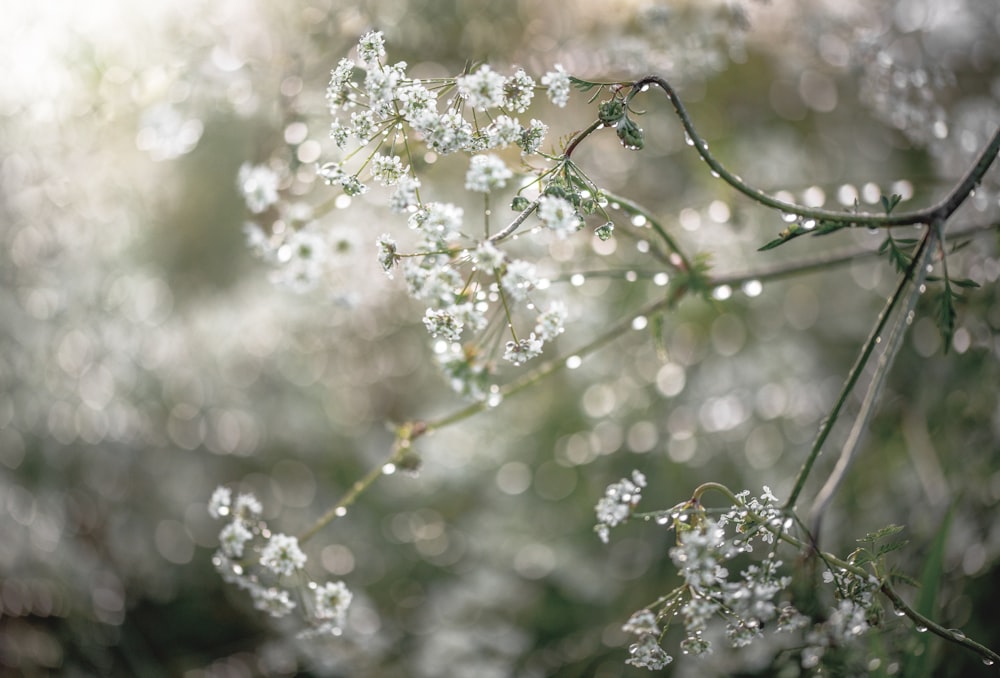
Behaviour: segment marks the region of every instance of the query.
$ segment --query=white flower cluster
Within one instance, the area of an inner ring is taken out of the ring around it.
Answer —
[[[764,636],[765,627],[776,633],[800,633],[803,641],[802,664],[806,670],[817,667],[827,649],[844,647],[861,637],[878,621],[881,611],[877,601],[878,579],[842,569],[828,569],[822,580],[834,586],[837,604],[818,625],[781,597],[788,591],[792,578],[782,572],[783,565],[776,552],[776,535],[789,528],[771,490],[766,487],[760,497],[752,497],[748,490],[736,494],[737,502],[714,520],[695,500],[670,509],[658,523],[672,525],[677,531],[677,543],[668,553],[684,583],[650,607],[636,611],[622,629],[638,638],[630,647],[627,663],[653,670],[661,668],[672,659],[659,645],[661,622],[675,617],[683,623],[685,634],[680,646],[685,655],[699,656],[712,652],[709,625],[721,623],[730,646],[742,649]],[[598,534],[605,540],[609,528],[629,518],[646,479],[624,479],[610,486],[598,506]],[[753,552],[754,543],[769,546],[767,555],[758,562],[751,562],[735,576],[728,565],[738,556]]]
[[[595,530],[602,542],[608,543],[609,539],[610,528],[622,523],[629,518],[634,508],[640,502],[642,488],[646,486],[646,478],[639,470],[633,470],[630,478],[624,478],[606,488],[605,495],[596,505],[597,524]]]
[[[555,303],[539,314],[532,295],[546,285],[532,262],[507,256],[489,237],[473,238],[465,227],[463,209],[451,203],[425,201],[420,194],[421,183],[411,156],[421,145],[437,155],[464,153],[471,155],[465,178],[465,190],[488,195],[505,189],[516,175],[500,155],[488,151],[518,146],[523,156],[538,153],[548,127],[536,119],[523,125],[516,116],[528,110],[537,89],[544,88],[551,102],[564,107],[572,85],[569,76],[560,65],[541,79],[541,86],[520,67],[509,77],[485,65],[453,79],[421,80],[408,76],[406,62],[388,63],[382,33],[370,32],[359,40],[356,59],[342,58],[331,73],[326,95],[333,120],[329,134],[344,155],[319,167],[319,175],[327,184],[338,186],[350,197],[368,192],[367,178],[393,189],[388,201],[392,212],[408,215],[408,225],[418,236],[414,252],[402,253],[393,234],[382,234],[376,241],[378,262],[390,277],[400,267],[409,294],[427,304],[423,321],[437,344],[438,359],[455,389],[470,398],[485,397],[493,367],[491,356],[460,346],[489,325],[491,316],[503,313],[512,330],[500,358],[518,366],[541,354],[545,344],[563,332],[566,308]],[[542,196],[536,204],[538,220],[548,229],[564,239],[583,225],[572,202],[562,197]],[[301,261],[285,274],[303,288],[319,276],[305,263],[321,244],[302,235],[288,244],[287,259]],[[533,330],[517,334],[512,313],[533,315]],[[266,237],[256,232],[253,239],[259,250]]]
[[[302,601],[301,616],[308,626],[308,633],[340,635],[352,594],[342,582],[330,582],[320,585],[310,580],[305,570],[307,559],[295,536],[270,532],[261,518],[262,506],[252,494],[242,493],[233,498],[231,488],[220,486],[213,492],[208,505],[208,513],[215,519],[229,519],[219,534],[219,549],[213,557],[213,564],[225,580],[248,592],[256,608],[276,617],[285,617],[297,609],[297,600]]]

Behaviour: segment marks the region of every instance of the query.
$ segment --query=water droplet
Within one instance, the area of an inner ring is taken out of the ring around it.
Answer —
[[[928,628],[926,626],[922,625],[917,625],[916,627],[915,625],[915,630],[919,633],[923,633],[927,632]]]
[[[688,146],[692,146],[694,145],[694,141],[687,131],[685,131],[684,136],[685,142]]]
[[[647,219],[644,215],[640,214],[635,214],[631,219],[632,226],[641,227],[647,225]]]
[[[669,275],[663,272],[661,272],[654,275],[653,280],[654,284],[661,287],[667,285],[669,281]]]
[[[577,369],[582,363],[582,359],[579,355],[574,355],[567,358],[565,364],[568,369]]]
[[[382,468],[382,473],[385,475],[391,475],[395,473],[396,469],[396,465],[392,463],[385,463]]]
[[[643,86],[640,90],[641,92],[645,92],[649,90],[649,85],[643,85]]]
[[[879,336],[875,338],[875,342],[876,344],[880,344],[882,341],[882,340],[881,336]]]
[[[634,271],[629,270],[625,274],[625,280],[629,282],[636,282],[638,278],[638,274]]]
[[[732,288],[727,285],[721,285],[712,290],[712,297],[717,300],[722,301],[729,299],[732,295]]]
[[[894,615],[898,617],[902,617],[906,616],[906,612],[898,608],[894,610]]]
[[[660,525],[665,525],[671,522],[671,516],[665,514],[661,514],[656,517],[656,523]]]
[[[741,288],[746,296],[751,297],[757,297],[762,293],[763,287],[761,281],[755,279],[753,280],[748,280],[743,282]]]
[[[983,658],[982,663],[986,666],[992,666],[994,665],[994,661],[992,659],[988,658]]]
[[[927,273],[931,273],[933,270],[933,266],[932,264],[928,264],[925,269]]]
[[[334,513],[338,517],[343,517],[347,514],[347,510],[346,507],[340,506],[336,508]]]
[[[964,640],[968,637],[959,629],[953,628],[948,630],[956,640]]]
[[[782,221],[789,223],[795,222],[798,218],[798,216],[794,214],[786,213],[782,213],[781,216]]]
[[[817,222],[813,219],[807,219],[801,223],[804,230],[812,230],[816,228]]]
[[[720,178],[720,174],[717,171],[713,170],[710,173],[713,178]]]
[[[919,288],[919,293],[922,294],[926,292],[927,287],[925,284],[921,284]]]

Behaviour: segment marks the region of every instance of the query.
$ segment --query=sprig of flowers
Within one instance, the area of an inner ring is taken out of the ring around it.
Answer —
[[[823,582],[831,586],[830,597],[834,602],[827,616],[816,621],[794,608],[790,587],[793,579],[777,555],[778,543],[790,543],[806,553],[809,548],[786,534],[793,523],[780,507],[776,496],[765,486],[760,496],[752,496],[748,490],[730,495],[734,503],[720,511],[708,511],[697,497],[667,510],[644,514],[634,513],[646,481],[642,473],[633,470],[632,480],[625,478],[609,486],[597,507],[598,522],[596,529],[601,540],[606,542],[609,528],[639,515],[675,530],[676,542],[668,554],[683,583],[650,605],[635,612],[621,628],[638,639],[629,648],[629,664],[657,671],[673,659],[660,645],[670,626],[675,620],[684,628],[680,649],[686,655],[705,655],[713,652],[712,629],[719,625],[732,648],[745,648],[769,634],[799,634],[802,643],[801,662],[804,668],[815,668],[829,648],[851,645],[880,623],[883,613],[877,596],[880,580],[852,566],[843,567],[826,557]],[[745,560],[758,546],[766,553],[758,560],[735,569],[734,562]]]
[[[256,608],[276,618],[285,617],[297,611],[305,625],[306,635],[341,635],[353,594],[342,581],[319,584],[311,579],[306,570],[307,556],[301,549],[297,537],[280,533],[272,533],[261,518],[262,506],[254,495],[244,492],[234,498],[231,488],[220,486],[212,493],[207,510],[213,518],[229,520],[219,533],[219,548],[212,558],[213,564],[224,580],[247,592]]]

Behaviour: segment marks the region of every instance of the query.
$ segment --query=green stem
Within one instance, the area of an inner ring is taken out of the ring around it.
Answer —
[[[873,352],[880,342],[880,338],[895,309],[904,296],[904,292],[914,272],[914,262],[902,276],[893,294],[880,314],[857,359],[851,369],[847,379],[830,413],[823,422],[805,462],[799,473],[785,506],[789,510],[793,509],[817,458],[821,451],[839,416],[841,410],[861,375]],[[921,243],[918,251],[912,262],[923,261],[922,255],[930,237],[928,230]]]
[[[825,511],[844,478],[860,447],[860,443],[878,403],[893,362],[901,346],[911,319],[910,314],[914,311],[927,275],[927,267],[933,255],[938,233],[938,225],[934,224],[927,232],[904,279],[911,277],[910,291],[902,308],[895,313],[896,321],[884,343],[885,347],[878,360],[860,409],[854,420],[852,427],[841,453],[828,479],[817,495],[812,510],[813,523],[812,534],[818,539],[820,522]]]
[[[805,207],[779,200],[748,184],[721,164],[709,151],[707,142],[697,133],[687,111],[672,86],[661,77],[650,75],[635,82],[625,99],[627,104],[639,93],[644,91],[651,85],[655,85],[663,91],[673,106],[685,131],[699,154],[716,174],[732,187],[760,204],[800,217],[853,226],[886,227],[930,223],[947,219],[973,192],[1000,151],[1000,127],[994,134],[990,142],[982,151],[976,162],[959,183],[939,203],[924,209],[890,215],[881,215],[865,213],[846,213]]]
[[[984,664],[996,668],[1000,667],[1000,655],[968,637],[956,629],[949,629],[940,625],[911,608],[887,582],[882,582],[880,591],[892,602],[896,609],[902,612],[913,621],[918,628],[923,628],[946,640],[967,648],[981,656]]]

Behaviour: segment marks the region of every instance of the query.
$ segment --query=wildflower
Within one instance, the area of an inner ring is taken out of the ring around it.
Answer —
[[[497,155],[478,155],[473,157],[466,175],[465,188],[468,190],[486,193],[496,188],[502,188],[506,185],[506,181],[513,176],[513,173]]]
[[[385,118],[394,114],[392,103],[396,96],[396,86],[405,79],[405,69],[407,64],[403,61],[393,65],[380,68],[369,69],[366,76],[364,85],[371,109],[377,113],[380,117]]]
[[[391,277],[393,268],[399,260],[396,243],[389,234],[382,234],[376,241],[378,249],[378,260],[385,272]]]
[[[306,556],[300,549],[296,537],[278,533],[273,535],[261,551],[260,564],[267,569],[277,575],[289,575],[303,567],[306,561]]]
[[[389,205],[392,212],[399,213],[403,213],[409,211],[417,206],[418,202],[417,190],[421,185],[419,179],[409,174],[404,174],[398,180],[396,184],[396,190],[391,194]]]
[[[517,119],[513,119],[505,115],[500,115],[494,120],[486,130],[488,147],[493,147],[506,148],[508,145],[517,143],[520,138],[522,133],[522,129]]]
[[[218,486],[214,491],[208,503],[208,511],[211,516],[217,519],[230,515],[232,489],[222,486]]]
[[[264,587],[256,586],[250,589],[250,593],[256,609],[266,612],[273,617],[279,618],[287,615],[295,608],[295,604],[291,599],[288,591],[272,587]]]
[[[661,632],[656,622],[656,616],[650,609],[641,609],[633,614],[627,622],[623,625],[622,629],[624,632],[638,635],[647,634],[658,636]]]
[[[365,64],[372,65],[380,59],[385,56],[384,37],[380,31],[369,31],[360,38],[358,45],[358,55],[360,60]]]
[[[655,636],[650,634],[640,635],[638,642],[632,644],[629,648],[630,656],[625,663],[641,668],[646,668],[652,670],[661,670],[672,661],[672,657],[665,652],[659,645]]]
[[[534,331],[543,341],[550,341],[563,332],[566,313],[566,306],[561,302],[551,302],[548,308],[537,316]]]
[[[548,126],[544,123],[538,120],[532,119],[528,127],[522,130],[520,139],[516,142],[524,154],[532,154],[538,152],[545,135],[548,130]]]
[[[595,528],[601,541],[608,543],[609,530],[627,519],[631,515],[632,509],[640,502],[642,488],[646,486],[646,477],[637,470],[633,470],[631,479],[625,478],[606,487],[605,495],[595,507],[598,524]]]
[[[370,164],[370,171],[372,178],[378,181],[384,186],[390,186],[395,185],[404,174],[408,171],[408,167],[404,168],[401,160],[399,156],[385,156],[377,152],[371,159]]]
[[[580,218],[572,204],[564,198],[550,195],[544,195],[539,200],[539,205],[537,211],[538,216],[545,226],[556,233],[560,238],[564,238],[578,230],[581,224]]]
[[[326,92],[326,96],[331,113],[335,115],[338,109],[346,105],[350,100],[349,91],[349,87],[355,64],[351,59],[345,57],[341,59],[336,67],[331,72],[331,77]]]
[[[230,523],[223,528],[219,535],[220,547],[223,553],[230,558],[242,558],[245,543],[251,539],[253,535],[243,522],[237,520]]]
[[[528,292],[539,284],[535,266],[530,262],[523,260],[514,260],[507,264],[506,271],[501,278],[501,286],[515,299],[521,300],[526,297]]]
[[[504,101],[505,78],[491,69],[489,65],[483,65],[474,73],[462,76],[456,79],[456,82],[459,92],[475,110],[481,111],[502,106]]]
[[[541,354],[543,345],[543,341],[535,336],[532,332],[528,338],[515,341],[508,341],[505,348],[505,352],[503,358],[516,365],[520,365]]]
[[[473,254],[473,260],[478,266],[489,269],[497,269],[503,264],[504,258],[503,252],[489,241],[482,241]]]
[[[252,166],[244,163],[240,168],[238,174],[238,184],[240,191],[249,210],[256,214],[262,213],[278,202],[278,190],[279,178],[276,172],[268,167],[262,165]]]
[[[425,326],[433,337],[440,337],[448,341],[459,341],[463,328],[463,324],[450,312],[446,310],[427,308],[423,320]]]
[[[411,215],[408,221],[410,227],[419,231],[424,235],[432,249],[444,249],[449,241],[456,239],[460,236],[464,211],[463,209],[450,203],[431,202],[426,204]]]
[[[563,107],[567,104],[570,91],[570,80],[569,76],[561,65],[556,64],[554,70],[547,73],[541,78],[541,84],[547,87],[547,94],[552,103],[559,107]]]
[[[247,493],[240,493],[237,497],[232,510],[234,518],[248,522],[259,517],[263,509],[261,504],[254,495]]]
[[[503,106],[517,112],[523,112],[530,106],[534,93],[535,82],[522,68],[518,68],[513,75],[504,81],[503,90],[504,99]]]
[[[315,607],[314,614],[318,619],[333,620],[336,626],[342,625],[345,614],[352,600],[353,595],[343,582],[328,582],[322,586],[318,587],[315,592]]]

